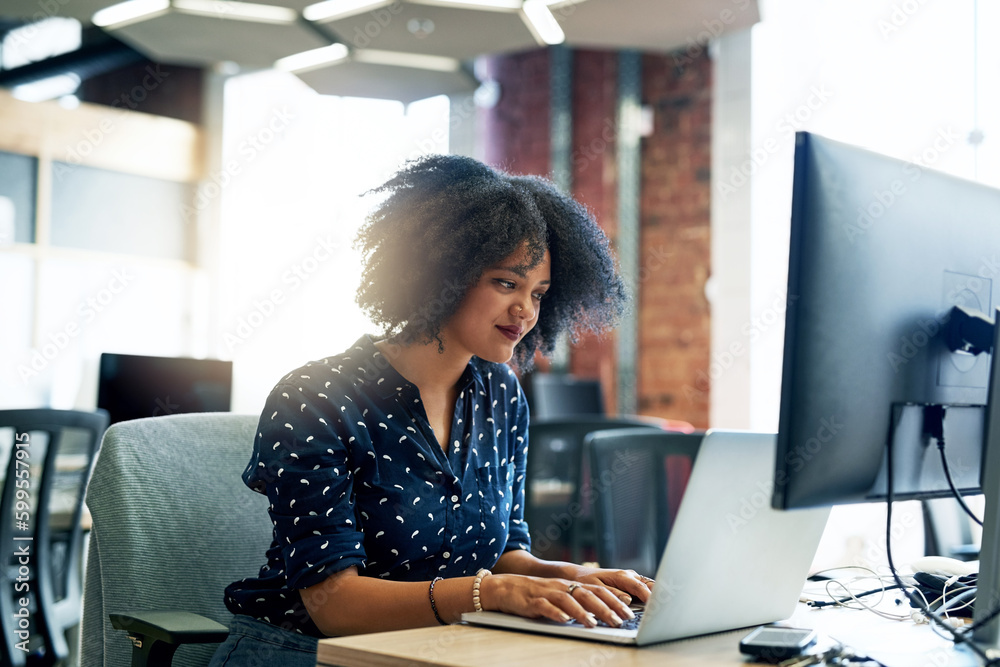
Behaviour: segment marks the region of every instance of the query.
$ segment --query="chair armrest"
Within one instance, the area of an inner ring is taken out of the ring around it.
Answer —
[[[131,667],[166,667],[170,665],[174,653],[179,646],[185,644],[216,643],[223,642],[228,635],[228,628],[208,618],[195,613],[179,611],[145,611],[130,613],[113,613],[108,615],[113,627],[127,632],[133,646]]]

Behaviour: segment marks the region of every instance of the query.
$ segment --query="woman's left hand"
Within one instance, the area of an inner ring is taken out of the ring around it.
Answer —
[[[633,570],[611,569],[599,568],[574,565],[571,571],[564,574],[565,578],[584,584],[602,585],[629,605],[634,597],[645,604],[648,600],[655,582],[651,579],[638,574]]]

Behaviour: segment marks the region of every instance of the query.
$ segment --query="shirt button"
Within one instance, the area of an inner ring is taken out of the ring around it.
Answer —
[[[448,557],[449,559],[451,555],[450,552],[446,551],[444,552],[443,552],[442,556],[447,559]]]
[[[451,501],[454,503],[459,501],[459,497],[458,495],[454,495],[451,497]]]

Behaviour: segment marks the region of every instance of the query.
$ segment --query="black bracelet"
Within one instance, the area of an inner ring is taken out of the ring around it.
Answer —
[[[448,625],[441,617],[436,607],[433,591],[436,583],[444,578],[442,577],[436,577],[430,582],[429,591],[429,599],[432,610],[436,619],[440,625]]]

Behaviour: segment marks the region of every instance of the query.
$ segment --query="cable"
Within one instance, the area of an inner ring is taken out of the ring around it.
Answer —
[[[967,636],[968,632],[959,632],[930,609],[921,595],[920,599],[905,587],[894,565],[891,552],[891,527],[893,496],[893,448],[890,442],[887,451],[887,462],[886,505],[887,509],[886,528],[886,554],[889,567],[896,584],[901,588],[913,606],[921,610],[931,622],[936,624],[945,630],[955,643],[963,643],[974,653],[982,659],[985,665],[989,666],[999,664],[986,654],[984,650],[977,645]]]
[[[840,603],[838,606],[859,610],[866,610],[880,617],[896,621],[906,621],[912,618],[911,614],[894,614],[877,609],[875,605],[879,604],[882,598],[873,605],[867,603],[859,599],[860,596],[854,594],[842,584],[840,584],[847,592],[850,597],[847,599],[857,605],[856,607],[846,603]],[[883,588],[880,592],[884,595],[885,589]],[[892,588],[900,588],[898,585]]]
[[[955,498],[961,507],[970,518],[982,528],[983,522],[978,518],[968,506],[954,484],[951,476],[949,466],[945,454],[945,443],[943,433],[937,440],[937,444],[939,451],[942,465],[947,482]]]
[[[859,598],[878,593],[884,593],[889,590],[895,590],[900,588],[896,585],[868,590],[857,594],[851,593],[844,583],[834,580],[827,584],[827,592],[832,599],[828,601],[820,600],[812,601],[805,604],[814,608],[821,608],[829,606],[845,606],[843,603],[851,601],[855,601]],[[848,591],[848,595],[844,597],[836,598],[829,591],[829,587],[832,583],[838,585]]]

